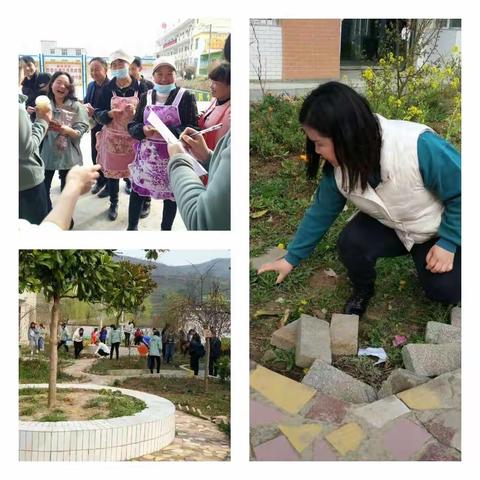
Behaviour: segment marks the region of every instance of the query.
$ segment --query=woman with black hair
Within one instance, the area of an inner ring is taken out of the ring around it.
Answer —
[[[50,196],[50,188],[55,171],[58,169],[61,183],[61,190],[63,190],[68,172],[74,165],[83,165],[82,153],[80,147],[80,142],[83,135],[89,128],[87,111],[75,96],[75,89],[73,79],[67,72],[54,72],[48,87],[48,91],[53,113],[53,119],[50,123],[49,128],[42,145],[41,156],[45,165],[45,185],[48,197],[49,212],[52,208]]]
[[[322,158],[324,162],[322,177],[311,207],[307,210],[284,259],[263,265],[258,272],[278,271],[277,283],[282,282],[292,269],[309,256],[343,209],[348,199],[361,211],[346,225],[338,240],[338,250],[353,285],[353,294],[346,304],[345,313],[363,315],[373,294],[376,276],[375,265],[378,258],[410,254],[415,264],[420,282],[428,298],[447,304],[459,303],[461,295],[461,184],[460,155],[456,149],[427,126],[412,122],[386,119],[373,113],[366,99],[347,86],[337,82],[329,82],[312,91],[303,103],[299,118],[307,137],[307,176],[315,179]]]

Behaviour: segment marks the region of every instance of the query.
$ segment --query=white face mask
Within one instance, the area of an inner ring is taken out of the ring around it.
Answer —
[[[129,69],[127,68],[121,68],[123,69],[112,70],[111,72],[113,77],[115,77],[119,79],[123,79],[128,77],[129,73]]]

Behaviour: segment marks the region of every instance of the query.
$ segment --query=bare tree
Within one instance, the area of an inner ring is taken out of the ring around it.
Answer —
[[[250,18],[250,27],[251,27],[254,39],[253,41],[250,41],[250,45],[255,44],[257,52],[257,56],[258,60],[257,63],[251,62],[254,70],[257,76],[262,94],[263,97],[265,94],[266,68],[264,69],[262,62],[262,56],[260,48],[260,43],[258,39],[255,27],[255,20]],[[265,76],[263,79],[262,76],[263,75]]]

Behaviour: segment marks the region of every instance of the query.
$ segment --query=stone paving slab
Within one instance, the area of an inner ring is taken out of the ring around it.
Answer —
[[[321,439],[316,439],[313,445],[312,459],[315,461],[336,461],[338,458],[329,444],[325,440],[320,438]]]
[[[430,377],[414,375],[414,373],[404,369],[397,369],[392,371],[388,378],[383,383],[378,393],[378,398],[384,398],[393,395],[402,391],[410,389],[427,382],[430,381]]]
[[[296,461],[300,459],[297,453],[284,436],[283,435],[258,446],[253,449],[257,461],[274,461],[278,460],[285,461]]]
[[[332,359],[331,357],[330,330],[328,322],[305,314],[300,317],[297,329],[297,335],[295,353],[295,361],[296,365],[302,368],[309,368],[316,359],[319,359],[326,363],[331,363]]]
[[[411,371],[418,375],[431,376],[435,376],[458,369],[461,365],[461,348],[459,342],[439,345],[431,344],[409,344],[403,347],[402,352],[403,361],[406,369]]]
[[[319,424],[306,424],[297,426],[285,425],[280,424],[279,427],[280,431],[284,434],[294,448],[300,453],[304,451],[323,431],[323,427]]]
[[[365,433],[357,423],[352,422],[344,425],[338,429],[326,435],[325,439],[343,456],[350,452],[355,452],[366,437]]]
[[[437,442],[432,442],[426,446],[423,452],[416,460],[423,461],[460,461],[461,459],[460,453],[453,449],[449,448],[442,444]]]
[[[461,413],[460,409],[448,409],[444,410],[435,410],[421,411],[416,413],[417,418],[429,432],[432,435],[441,443],[457,450],[461,450]]]
[[[410,412],[409,408],[404,403],[394,396],[391,396],[361,407],[356,408],[351,411],[354,415],[360,418],[372,426],[378,428],[382,428],[382,427],[396,418],[406,414]]]
[[[461,326],[461,307],[457,306],[456,306],[454,307],[453,307],[450,313],[450,321],[451,325],[460,328]]]
[[[454,408],[461,409],[461,370],[447,373],[439,376],[429,382],[409,390],[397,394],[397,397],[405,403],[411,410],[430,410]]]
[[[350,403],[322,393],[318,391],[312,404],[308,409],[308,410],[304,418],[325,422],[332,424],[341,424],[344,420],[348,410]]]
[[[275,408],[264,404],[255,400],[251,399],[250,402],[250,425],[251,427],[255,426],[281,422],[285,420],[285,416],[282,412]]]
[[[354,378],[338,369],[319,360],[315,360],[307,374],[302,381],[303,384],[308,385],[323,393],[348,402],[357,403],[368,403],[377,399],[376,391],[370,386]]]
[[[270,343],[274,346],[283,350],[289,350],[295,348],[297,335],[297,330],[299,321],[298,319],[278,329],[272,334]]]
[[[358,339],[359,319],[358,315],[353,315],[337,314],[338,313],[332,315],[330,326],[331,345],[332,355],[356,355],[358,350]]]
[[[258,366],[250,375],[250,386],[270,401],[276,406],[292,414],[297,414],[316,393],[314,388],[294,381],[261,366]]]
[[[452,343],[461,341],[461,329],[458,327],[443,323],[431,321],[427,323],[425,336],[425,340],[427,343],[438,344]]]
[[[250,259],[251,269],[258,270],[262,265],[266,263],[270,263],[285,257],[287,253],[287,250],[276,247],[272,247],[274,248],[269,249],[266,253],[260,256]]]

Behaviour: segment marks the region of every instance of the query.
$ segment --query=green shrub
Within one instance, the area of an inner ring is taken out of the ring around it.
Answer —
[[[230,422],[222,422],[218,424],[217,425],[218,429],[224,433],[230,438],[231,434],[231,426]]]
[[[379,60],[375,69],[367,68],[362,74],[366,84],[366,96],[374,111],[388,118],[414,121],[427,124],[433,128],[441,135],[460,148],[461,139],[461,67],[459,54],[455,53],[450,60],[431,64],[416,65],[407,66],[403,57],[390,54]]]
[[[223,356],[218,359],[216,363],[217,365],[218,372],[221,382],[225,382],[229,377],[230,379],[230,358],[227,356]]]
[[[285,96],[278,97],[267,93],[260,102],[251,104],[250,111],[250,150],[252,154],[264,159],[269,157],[276,156],[285,157],[300,153],[304,150],[305,136],[301,129],[298,119],[299,111],[303,100]]]
[[[56,409],[51,412],[45,415],[38,420],[41,422],[54,422],[63,421],[67,420],[67,417],[64,412],[60,409]]]
[[[231,339],[228,337],[223,337],[221,340],[221,350],[222,354],[226,356],[230,356],[231,343]]]

